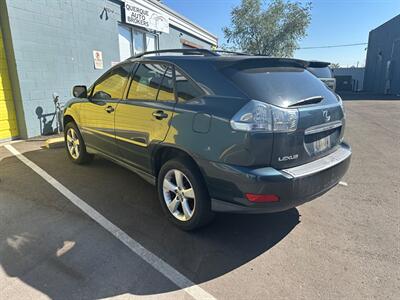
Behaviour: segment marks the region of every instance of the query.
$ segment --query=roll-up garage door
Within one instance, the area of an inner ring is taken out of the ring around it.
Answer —
[[[8,70],[7,61],[5,56],[5,52],[1,28],[0,29],[0,141],[8,140],[18,136],[18,132],[16,116],[15,112],[14,103],[11,90],[11,85]]]

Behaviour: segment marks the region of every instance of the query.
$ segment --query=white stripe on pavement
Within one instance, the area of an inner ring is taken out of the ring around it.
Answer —
[[[37,165],[23,155],[11,145],[5,145],[4,147],[8,150],[27,166],[30,168],[56,189],[70,201],[124,244],[136,254],[171,281],[190,295],[195,299],[215,299],[213,296],[194,283],[182,274],[160,258],[145,248],[138,242],[132,238],[118,227],[111,222],[72,192],[58,181]]]

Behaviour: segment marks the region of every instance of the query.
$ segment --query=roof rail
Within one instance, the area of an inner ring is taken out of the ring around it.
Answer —
[[[240,52],[225,50],[215,50],[212,52],[219,53],[223,53],[235,55],[242,56],[252,56],[252,54],[251,54]]]
[[[207,49],[198,48],[194,48],[192,49],[167,49],[159,50],[144,52],[140,54],[130,57],[129,59],[142,57],[146,55],[152,54],[171,53],[181,53],[184,55],[195,55],[214,56],[219,56],[219,54]]]

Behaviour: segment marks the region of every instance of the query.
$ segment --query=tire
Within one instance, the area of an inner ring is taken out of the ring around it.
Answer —
[[[77,126],[74,122],[70,122],[66,124],[64,129],[65,149],[66,147],[67,154],[71,161],[77,164],[85,164],[91,162],[93,159],[93,155],[88,153],[83,139],[81,134]]]
[[[158,194],[162,209],[169,220],[178,227],[183,230],[188,231],[196,229],[206,225],[212,221],[214,214],[211,210],[211,204],[209,195],[202,176],[195,164],[188,159],[173,159],[168,161],[162,166],[158,176],[157,183]],[[182,178],[178,183],[179,178]],[[191,186],[192,191],[189,190]],[[182,176],[179,175],[181,172]]]

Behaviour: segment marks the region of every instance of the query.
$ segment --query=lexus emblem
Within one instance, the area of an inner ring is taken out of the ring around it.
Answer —
[[[330,115],[328,110],[324,110],[323,113],[323,115],[325,122],[329,122],[331,119],[331,115]]]

